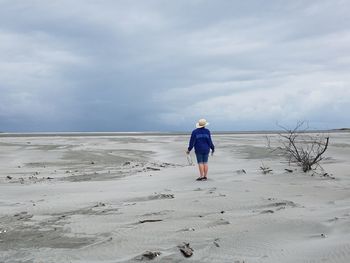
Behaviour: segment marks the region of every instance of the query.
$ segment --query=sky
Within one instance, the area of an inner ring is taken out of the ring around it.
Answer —
[[[350,4],[347,0],[295,0],[291,1],[231,0],[138,0],[77,0],[71,1],[0,0],[0,131],[9,132],[113,131],[187,131],[193,129],[198,119],[205,118],[210,122],[210,129],[216,131],[265,130],[279,129],[277,124],[293,128],[298,121],[308,121],[311,128],[322,129],[350,127]]]

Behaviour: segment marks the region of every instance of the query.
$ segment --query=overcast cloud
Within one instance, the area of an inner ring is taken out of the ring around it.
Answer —
[[[228,0],[156,1],[94,1],[84,0],[66,1],[0,0],[0,130],[5,131],[181,131],[191,130],[198,119],[204,117],[210,122],[212,130],[245,130],[276,129],[276,122],[291,126],[300,120],[308,120],[312,128],[337,128],[350,126],[350,4],[348,0],[311,1],[232,1]]]

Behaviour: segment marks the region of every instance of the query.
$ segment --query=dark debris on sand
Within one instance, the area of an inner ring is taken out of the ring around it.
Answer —
[[[139,257],[135,259],[142,261],[146,259],[147,260],[151,260],[161,255],[161,252],[157,251],[147,251],[145,252]]]
[[[161,219],[147,219],[143,220],[139,220],[140,225],[141,224],[145,223],[160,222],[164,220]]]
[[[189,243],[184,242],[184,243],[178,246],[178,247],[182,254],[186,257],[191,257],[193,254],[193,248],[191,248]]]

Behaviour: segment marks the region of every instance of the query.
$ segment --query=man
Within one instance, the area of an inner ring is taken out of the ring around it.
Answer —
[[[211,139],[211,135],[209,130],[205,127],[210,124],[204,119],[200,119],[196,125],[196,129],[192,131],[188,149],[187,149],[186,153],[189,154],[194,147],[198,165],[199,169],[200,176],[196,180],[200,181],[207,180],[208,168],[208,157],[211,148],[213,156],[214,150],[214,145]]]

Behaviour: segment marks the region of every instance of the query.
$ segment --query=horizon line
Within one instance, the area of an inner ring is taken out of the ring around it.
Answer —
[[[37,137],[42,136],[46,137],[55,136],[117,136],[123,136],[134,135],[138,136],[147,135],[187,135],[191,133],[191,131],[136,131],[121,132],[113,131],[106,131],[102,132],[98,131],[65,131],[63,132],[0,132],[0,137],[28,137],[33,136]],[[222,135],[227,134],[262,134],[266,133],[270,134],[281,133],[285,133],[285,130],[239,130],[237,131],[211,131],[212,134]],[[319,132],[350,132],[350,128],[336,128],[334,129],[312,129],[300,132],[312,133]]]

